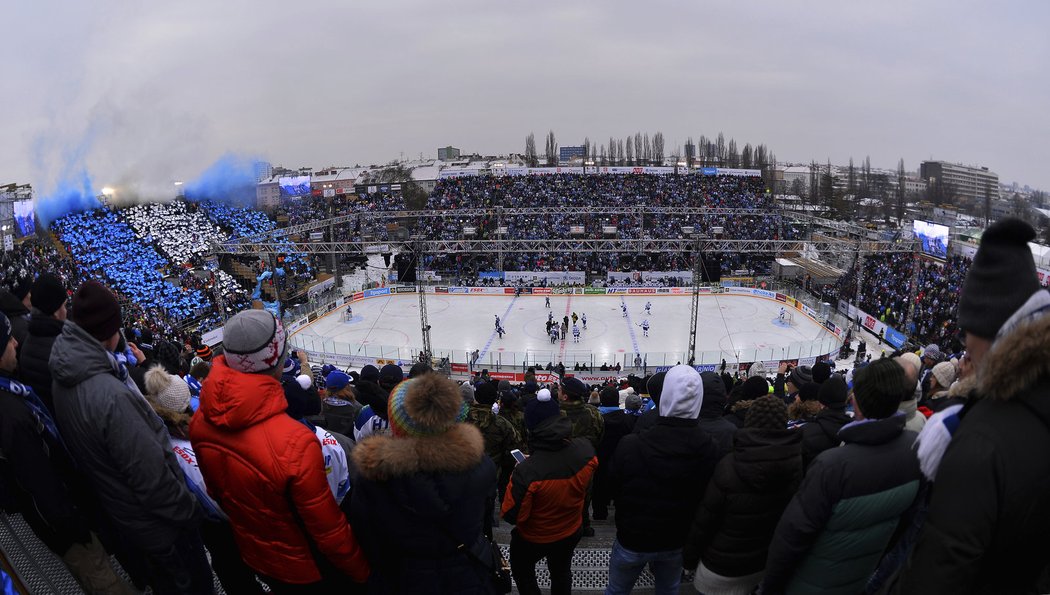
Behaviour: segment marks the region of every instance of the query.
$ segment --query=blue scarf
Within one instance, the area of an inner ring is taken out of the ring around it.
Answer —
[[[0,389],[22,399],[25,404],[52,438],[65,449],[64,443],[51,413],[36,393],[28,386],[7,378],[0,377]]]

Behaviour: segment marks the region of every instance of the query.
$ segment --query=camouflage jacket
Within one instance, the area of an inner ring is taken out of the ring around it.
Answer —
[[[604,421],[598,409],[580,401],[561,401],[560,407],[564,415],[568,417],[572,425],[572,438],[583,437],[590,441],[596,450],[604,434]]]
[[[465,422],[471,424],[481,431],[484,441],[486,453],[498,468],[505,463],[513,461],[508,452],[520,446],[521,440],[512,424],[505,419],[493,414],[489,405],[474,404],[470,406]]]

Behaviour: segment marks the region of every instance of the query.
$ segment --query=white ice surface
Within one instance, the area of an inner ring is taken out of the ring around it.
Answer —
[[[452,361],[464,362],[469,351],[480,349],[483,364],[498,360],[504,364],[563,361],[568,367],[577,361],[595,364],[632,361],[635,353],[642,353],[649,366],[668,365],[687,360],[691,297],[687,296],[550,296],[551,310],[544,307],[544,296],[427,295],[427,305],[433,349],[437,356],[453,355]],[[813,342],[822,341],[829,346],[834,336],[799,311],[794,312],[794,325],[784,327],[775,323],[782,304],[767,298],[733,295],[701,295],[696,350],[705,352],[696,363],[786,359],[817,354],[809,348]],[[341,308],[299,331],[297,344],[345,354],[407,359],[422,346],[417,295],[397,294],[353,302],[353,320],[344,321]],[[544,327],[550,311],[558,321],[574,312],[587,315],[588,323],[579,343],[573,343],[570,329],[568,340],[552,345]],[[496,334],[494,321],[497,314],[507,332],[501,340]],[[644,337],[641,324],[647,317],[650,324],[649,337]],[[652,315],[645,316],[644,303],[652,301]],[[621,299],[628,305],[628,318],[622,316]]]

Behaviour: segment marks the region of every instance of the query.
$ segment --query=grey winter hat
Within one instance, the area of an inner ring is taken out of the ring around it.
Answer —
[[[475,401],[474,396],[475,392],[473,386],[468,382],[463,382],[460,386],[460,392],[464,402],[472,405]]]
[[[1031,250],[1027,244],[1035,238],[1035,230],[1021,219],[1007,218],[994,223],[983,233],[979,248],[961,289],[958,318],[960,329],[986,339],[994,339],[1003,324],[1040,288]]]
[[[809,366],[801,365],[794,368],[788,376],[787,380],[796,386],[795,387],[800,389],[805,384],[813,381],[813,377],[812,368]]]
[[[270,311],[255,309],[240,312],[231,318],[224,327],[223,342],[227,364],[233,369],[247,373],[265,372],[283,364],[287,351],[285,331],[280,321]]]

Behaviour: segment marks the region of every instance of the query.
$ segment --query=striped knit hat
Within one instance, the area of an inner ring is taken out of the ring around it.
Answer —
[[[437,374],[427,373],[411,379],[402,381],[391,391],[388,403],[389,424],[392,434],[399,437],[421,437],[432,436],[444,433],[457,423],[465,420],[470,406],[464,401],[458,388],[455,383]]]

